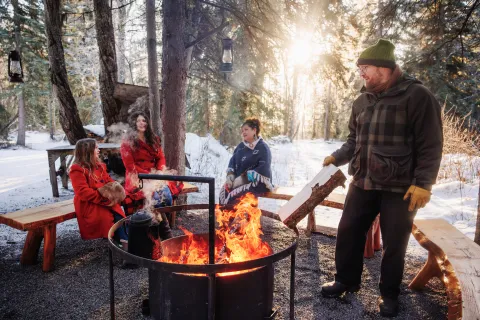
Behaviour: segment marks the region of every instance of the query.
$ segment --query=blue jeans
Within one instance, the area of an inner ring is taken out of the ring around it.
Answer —
[[[173,198],[170,190],[168,186],[165,186],[162,190],[156,191],[153,194],[153,198],[156,202],[154,206],[154,208],[159,208],[167,206],[172,206],[173,202]]]
[[[125,230],[127,227],[127,225],[122,225],[120,228],[115,231],[115,238],[118,240],[122,239],[123,240],[128,240],[128,238],[127,231]],[[118,222],[120,220],[124,218],[119,214],[116,212],[112,211],[112,212],[114,219],[114,223]]]

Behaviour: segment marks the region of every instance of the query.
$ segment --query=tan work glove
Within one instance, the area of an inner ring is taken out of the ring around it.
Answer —
[[[407,191],[403,199],[404,200],[408,200],[406,199],[410,198],[410,203],[408,209],[411,212],[418,209],[425,207],[425,206],[430,200],[431,196],[431,192],[427,190],[414,185],[411,185]]]
[[[323,164],[323,166],[327,166],[331,164],[334,164],[336,159],[332,156],[328,156],[324,159]]]
[[[235,175],[233,173],[229,173],[228,175],[227,173],[226,181],[224,186],[227,191],[230,191],[232,189],[233,183],[235,179]]]

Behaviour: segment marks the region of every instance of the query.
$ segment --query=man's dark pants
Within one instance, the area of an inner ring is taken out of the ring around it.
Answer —
[[[363,256],[367,233],[376,216],[380,213],[380,223],[383,245],[383,253],[381,266],[380,291],[383,297],[397,299],[404,269],[404,259],[416,211],[412,212],[408,211],[409,200],[403,201],[404,194],[385,191],[371,190],[364,190],[351,184],[346,199],[343,213],[338,228],[335,259],[337,272],[334,279],[346,285],[360,285],[363,266]]]

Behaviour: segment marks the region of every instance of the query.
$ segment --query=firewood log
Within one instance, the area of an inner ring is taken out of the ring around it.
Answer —
[[[342,172],[338,168],[333,165],[329,165],[321,170],[310,183],[307,184],[303,189],[280,208],[278,213],[282,221],[291,229],[295,230],[297,223],[301,221],[307,215],[314,210],[316,206],[322,202],[336,187],[341,186],[345,187],[344,185],[346,178]]]

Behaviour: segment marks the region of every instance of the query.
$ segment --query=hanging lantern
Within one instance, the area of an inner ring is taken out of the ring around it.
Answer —
[[[11,51],[10,52],[8,58],[8,71],[9,81],[13,83],[23,83],[23,73],[21,59],[19,52],[15,50]]]
[[[229,38],[227,38],[222,40],[223,46],[222,58],[222,62],[220,68],[220,72],[225,73],[229,73],[233,71],[233,40]]]

